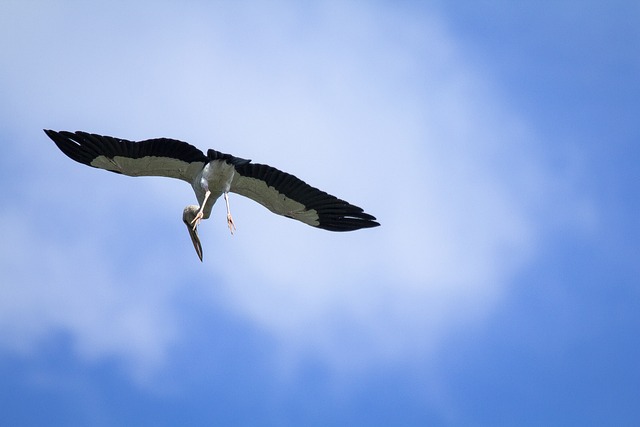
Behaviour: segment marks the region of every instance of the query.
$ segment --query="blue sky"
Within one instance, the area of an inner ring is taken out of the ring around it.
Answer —
[[[4,2],[0,6],[0,185],[4,202],[0,207],[0,417],[5,425],[404,425],[409,426],[582,425],[637,425],[640,421],[639,207],[640,7],[630,2],[319,2]],[[184,182],[158,178],[129,178],[86,167],[64,157],[41,129],[88,131],[135,140],[166,136],[273,165],[377,215],[383,227],[344,234],[328,233],[276,216],[236,194],[230,198],[238,233],[229,236],[222,203],[200,227],[205,263],[199,263],[180,218],[184,206],[196,200]]]

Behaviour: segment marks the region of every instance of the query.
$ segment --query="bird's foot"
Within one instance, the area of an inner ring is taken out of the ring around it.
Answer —
[[[232,235],[233,235],[236,228],[232,218],[231,213],[227,214],[227,220],[228,226]]]
[[[203,213],[202,210],[197,213],[195,218],[191,221],[191,225],[193,225],[193,231],[197,231],[196,230],[199,224],[203,217]]]

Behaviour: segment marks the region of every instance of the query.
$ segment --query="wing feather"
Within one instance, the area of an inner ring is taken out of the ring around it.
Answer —
[[[375,217],[364,212],[363,209],[309,185],[297,177],[267,165],[246,162],[235,166],[237,173],[233,180],[230,190],[250,198],[266,207],[274,213],[296,219],[312,226],[332,231],[349,231],[365,228],[380,226]]]
[[[191,183],[197,174],[209,160],[207,156],[200,150],[185,142],[177,140],[164,138],[152,139],[136,142],[121,139],[82,132],[74,132],[45,130],[46,134],[51,138],[62,152],[75,161],[91,166],[130,176],[163,176],[181,179]]]

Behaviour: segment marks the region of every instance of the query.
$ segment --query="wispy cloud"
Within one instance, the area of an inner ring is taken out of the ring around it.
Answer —
[[[142,376],[151,373],[165,362],[167,346],[175,341],[177,331],[175,310],[171,305],[171,288],[157,268],[151,269],[149,265],[134,268],[127,272],[128,277],[123,280],[110,263],[100,262],[108,253],[89,237],[79,240],[72,237],[61,240],[50,235],[39,235],[31,225],[37,218],[28,214],[17,217],[15,212],[1,215],[4,240],[0,257],[0,269],[2,273],[2,301],[0,305],[0,342],[3,347],[22,353],[30,353],[55,336],[71,337],[73,347],[83,360],[92,361],[113,357],[123,358],[136,374]],[[70,220],[62,226],[73,226]]]

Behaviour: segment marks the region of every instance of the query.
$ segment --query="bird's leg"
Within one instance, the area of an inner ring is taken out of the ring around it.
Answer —
[[[204,200],[198,212],[195,217],[191,222],[193,226],[193,230],[195,231],[196,229],[203,217],[203,211],[205,207],[207,201],[211,193],[208,189],[205,194]]]
[[[235,230],[235,225],[232,218],[230,211],[229,204],[228,193],[224,191],[224,197],[226,205],[228,226],[232,235],[234,235],[233,234]]]

